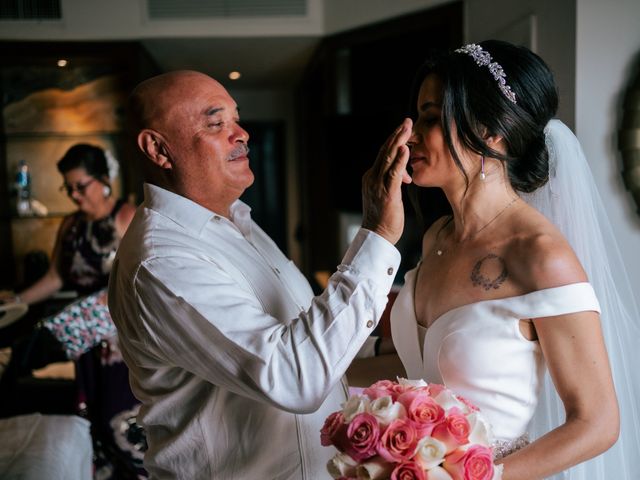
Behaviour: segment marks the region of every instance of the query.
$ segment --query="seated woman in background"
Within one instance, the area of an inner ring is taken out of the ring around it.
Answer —
[[[75,290],[82,296],[106,287],[112,263],[117,247],[135,212],[135,208],[113,197],[109,177],[109,167],[105,153],[100,147],[84,144],[77,144],[70,148],[58,163],[58,169],[65,179],[62,188],[79,209],[64,219],[59,230],[53,252],[51,266],[46,274],[34,284],[18,294],[12,300],[10,295],[4,295],[4,300],[20,301],[30,305],[48,298],[62,288]]]
[[[85,309],[93,308],[93,320],[105,334],[113,330],[106,306],[106,294],[98,291],[106,288],[116,250],[135,212],[135,207],[113,197],[109,174],[110,164],[103,149],[87,144],[76,144],[70,148],[57,164],[58,169],[63,176],[65,182],[61,188],[77,206],[78,210],[65,217],[59,229],[53,251],[51,264],[46,274],[32,285],[17,294],[6,292],[0,295],[0,301],[11,302],[21,302],[31,305],[45,300],[63,288],[75,291],[82,296],[97,293],[84,299],[82,304]],[[20,343],[14,345],[12,364],[18,362],[22,371],[45,366],[48,362],[68,358],[74,359],[96,343],[95,335],[68,335],[72,331],[78,332],[83,328],[70,328],[68,323],[74,317],[79,318],[77,305],[43,322],[44,329],[38,331],[38,345],[34,345],[33,338],[29,338],[28,359],[22,351]],[[79,338],[84,338],[90,345],[78,345]],[[66,351],[66,356],[59,355],[60,346]],[[66,349],[68,340],[73,343]]]

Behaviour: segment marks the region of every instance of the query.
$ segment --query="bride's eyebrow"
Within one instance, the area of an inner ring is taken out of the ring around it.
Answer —
[[[440,107],[440,104],[431,101],[427,101],[420,105],[419,110],[419,111],[423,112],[427,110],[432,107]]]

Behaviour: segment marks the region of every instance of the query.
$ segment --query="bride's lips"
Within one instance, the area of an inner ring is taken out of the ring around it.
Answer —
[[[410,157],[409,164],[412,166],[419,163],[426,163],[426,158],[425,156],[421,156],[418,155]]]

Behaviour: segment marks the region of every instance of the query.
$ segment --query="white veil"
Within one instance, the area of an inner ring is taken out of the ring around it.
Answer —
[[[621,414],[621,432],[618,442],[606,453],[553,477],[557,480],[640,480],[640,415],[638,406],[640,401],[640,318],[634,297],[615,238],[584,154],[577,139],[568,127],[558,120],[551,120],[544,130],[550,157],[550,179],[546,185],[530,194],[521,194],[522,198],[541,212],[560,229],[575,251],[585,269],[601,305],[601,322],[608,351]],[[532,437],[536,438],[564,422],[564,409],[547,372],[537,411],[530,426]]]

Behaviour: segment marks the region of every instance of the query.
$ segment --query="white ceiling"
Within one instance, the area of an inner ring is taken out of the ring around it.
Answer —
[[[157,39],[142,40],[142,43],[163,71],[182,69],[194,69],[210,75],[229,87],[238,88],[287,88],[293,86],[300,77],[321,37],[256,37],[254,38],[217,38]],[[235,70],[241,72],[242,77],[235,81],[228,80],[228,73]]]

